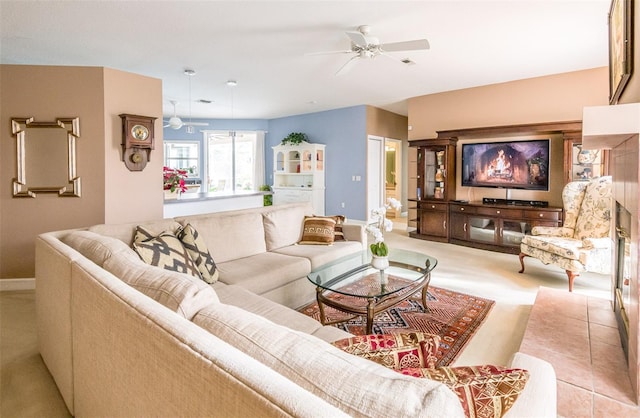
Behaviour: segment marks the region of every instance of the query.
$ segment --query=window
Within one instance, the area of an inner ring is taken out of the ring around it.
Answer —
[[[255,131],[206,131],[205,136],[207,147],[207,164],[208,192],[233,192],[245,190],[257,190],[263,184],[264,178],[264,133]]]
[[[171,168],[186,170],[190,178],[200,178],[200,143],[191,141],[164,141],[164,165]]]

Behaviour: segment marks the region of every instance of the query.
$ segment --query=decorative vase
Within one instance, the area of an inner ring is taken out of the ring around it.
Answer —
[[[383,270],[389,267],[389,261],[387,256],[379,256],[373,255],[372,258],[371,263],[370,263],[372,267],[377,269],[379,270]]]
[[[170,191],[172,190],[164,190],[164,200],[174,200],[179,198],[179,192],[176,191],[172,192]]]

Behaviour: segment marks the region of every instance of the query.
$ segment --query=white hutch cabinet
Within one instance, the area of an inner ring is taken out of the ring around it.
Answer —
[[[303,143],[299,145],[280,145],[273,147],[274,154],[273,197],[274,204],[280,204],[304,201],[311,202],[316,215],[324,215],[325,211],[325,144]]]

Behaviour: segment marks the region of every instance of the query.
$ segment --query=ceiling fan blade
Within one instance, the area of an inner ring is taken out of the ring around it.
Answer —
[[[337,51],[328,51],[320,52],[306,53],[303,55],[308,56],[322,55],[333,54],[341,54],[352,53],[355,51],[349,50],[341,50]]]
[[[205,122],[184,122],[183,125],[190,126],[209,126],[209,123]]]
[[[399,42],[382,44],[380,45],[380,49],[386,52],[406,51],[413,50],[425,50],[430,48],[428,40],[424,39],[419,39],[421,40],[416,40]]]
[[[345,32],[346,34],[355,45],[362,47],[366,47],[368,44],[366,37],[361,33],[359,32]]]
[[[345,74],[352,68],[356,61],[361,56],[357,55],[350,59],[341,67],[336,71],[335,75],[337,76]]]

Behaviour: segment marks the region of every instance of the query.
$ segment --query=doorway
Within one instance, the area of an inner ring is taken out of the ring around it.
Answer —
[[[401,164],[402,160],[402,142],[399,140],[385,138],[385,149],[384,170],[385,174],[384,191],[384,201],[386,202],[388,198],[394,198],[401,202],[402,178],[401,174],[402,170]],[[396,210],[391,210],[387,212],[387,216],[391,218],[397,218],[401,217],[401,209]]]
[[[369,135],[367,145],[367,221],[371,216],[371,211],[380,207],[391,197],[401,201],[402,183],[402,140]],[[392,210],[386,213],[389,218],[401,218],[401,209],[396,211]]]

